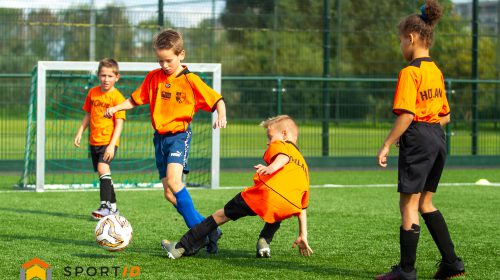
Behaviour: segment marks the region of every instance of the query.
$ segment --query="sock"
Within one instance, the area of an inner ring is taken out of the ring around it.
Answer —
[[[99,177],[100,182],[100,199],[101,201],[105,201],[107,202],[111,200],[112,186],[111,174],[104,174]]]
[[[177,202],[177,207],[178,212],[182,215],[184,219],[186,224],[190,229],[201,222],[203,219],[200,220],[201,214],[198,213],[195,208],[190,195],[186,188],[183,189],[176,193],[175,195]]]
[[[116,194],[115,193],[113,181],[111,179],[111,196],[109,201],[112,203],[116,203],[117,202],[116,198]]]
[[[204,244],[206,239],[207,235],[218,227],[218,226],[213,217],[214,216],[210,216],[204,220],[200,223],[193,227],[185,234],[181,238],[179,242],[179,246],[183,247],[186,251],[190,251],[194,248],[201,248],[200,244]]]
[[[451,239],[448,229],[447,225],[442,215],[439,210],[433,212],[427,213],[423,213],[422,216],[430,233],[442,256],[443,261],[448,263],[452,263],[456,261],[457,257],[454,249],[454,245]]]
[[[269,245],[271,243],[274,236],[274,235],[280,227],[281,222],[276,222],[274,223],[266,223],[263,228],[259,236],[259,238],[264,238]]]
[[[407,231],[400,227],[400,258],[401,256],[400,264],[404,272],[412,272],[415,268],[416,257],[416,253],[420,232],[420,226],[413,223],[411,229]]]

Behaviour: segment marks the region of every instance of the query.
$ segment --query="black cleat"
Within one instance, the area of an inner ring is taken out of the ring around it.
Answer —
[[[436,279],[450,279],[452,278],[461,276],[465,274],[465,270],[463,261],[459,258],[454,262],[452,263],[447,263],[443,261],[440,261],[439,264],[438,269],[433,278]]]
[[[206,251],[211,254],[215,254],[218,253],[218,241],[221,237],[222,236],[222,232],[218,226],[214,231],[210,232],[208,236],[208,240],[206,246]]]
[[[414,271],[409,272],[405,272],[400,265],[394,265],[396,266],[392,266],[391,271],[387,273],[379,275],[374,278],[376,280],[416,280],[417,278],[417,273],[415,269],[412,270]]]

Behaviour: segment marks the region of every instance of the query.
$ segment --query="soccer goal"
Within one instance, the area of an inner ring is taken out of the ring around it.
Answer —
[[[56,61],[39,61],[33,77],[27,128],[24,171],[20,183],[21,187],[32,188],[39,192],[47,189],[70,188],[99,188],[98,176],[93,172],[88,146],[88,128],[82,139],[81,148],[74,147],[73,140],[84,114],[82,106],[89,88],[100,85],[96,73],[99,62]],[[153,140],[153,133],[148,104],[128,111],[120,141],[120,146],[111,167],[114,184],[116,188],[139,187],[161,187],[155,163]],[[185,178],[187,186],[203,186],[213,188],[219,188],[219,157],[220,137],[219,130],[211,129],[217,113],[198,111],[191,125],[193,132],[188,163],[191,171]],[[159,67],[158,63],[126,62],[119,62],[120,73],[121,77],[116,86],[127,99],[140,84],[148,72]],[[218,92],[221,92],[221,65],[209,63],[187,63],[190,71],[199,75],[204,81]]]

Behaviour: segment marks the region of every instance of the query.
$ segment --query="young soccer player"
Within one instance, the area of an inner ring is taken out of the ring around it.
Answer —
[[[216,92],[202,81],[198,76],[190,72],[181,62],[185,57],[185,52],[181,35],[175,30],[168,29],[161,32],[155,36],[153,44],[155,53],[161,68],[152,71],[148,74],[140,87],[134,92],[130,98],[118,105],[107,109],[105,115],[111,117],[118,112],[134,108],[139,105],[149,104],[152,125],[155,130],[153,142],[154,142],[156,163],[160,179],[163,185],[165,198],[175,206],[178,212],[182,215],[187,226],[191,228],[205,219],[196,210],[190,195],[182,182],[182,174],[189,172],[187,161],[192,134],[190,124],[196,111],[203,110],[211,112],[217,110],[218,116],[212,128],[225,128],[227,123],[225,104],[220,94]],[[217,242],[221,234],[220,229],[214,229],[209,238],[206,250],[210,253],[217,253]]]
[[[264,155],[264,160],[268,166],[259,164],[255,166],[256,172],[254,176],[254,186],[245,189],[226,204],[223,209],[219,209],[212,215],[183,235],[178,243],[172,243],[167,240],[162,240],[162,246],[167,252],[168,257],[174,259],[182,257],[186,251],[192,251],[199,246],[207,235],[219,226],[231,220],[235,221],[242,217],[259,215],[266,223],[259,237],[257,244],[257,257],[270,257],[270,249],[269,244],[279,226],[280,221],[294,216],[298,216],[299,226],[299,234],[292,247],[298,245],[300,254],[304,256],[310,256],[313,252],[307,242],[307,221],[306,210],[309,198],[309,176],[307,164],[296,145],[299,132],[295,122],[288,116],[282,115],[266,120],[260,124],[267,130],[268,147]]]
[[[125,99],[121,93],[114,86],[120,77],[118,64],[114,59],[106,58],[99,62],[98,71],[98,76],[100,81],[100,85],[89,90],[82,109],[86,112],[74,140],[74,145],[80,148],[81,138],[84,131],[90,124],[90,150],[94,171],[98,172],[100,183],[100,197],[101,203],[100,207],[91,214],[94,219],[98,219],[111,214],[118,215],[119,213],[116,204],[116,198],[111,175],[110,164],[116,153],[125,118],[125,111],[115,115],[112,119],[104,118],[103,114],[107,108],[122,103]]]
[[[450,121],[450,110],[445,91],[443,74],[429,56],[429,51],[433,38],[433,29],[442,14],[441,6],[434,0],[428,0],[421,9],[421,15],[410,15],[400,22],[399,27],[400,44],[403,57],[411,63],[400,72],[394,100],[393,112],[398,116],[391,131],[388,135],[378,153],[378,164],[382,167],[387,167],[387,158],[391,144],[399,142],[398,181],[399,202],[402,221],[400,229],[400,262],[390,272],[374,277],[379,280],[402,279],[418,279],[415,267],[417,245],[420,233],[418,212],[422,216],[431,235],[441,254],[442,258],[434,279],[448,279],[465,273],[464,265],[461,259],[457,257],[445,220],[439,210],[433,205],[432,198],[437,189],[441,174],[444,167],[446,155],[445,135],[442,127]]]

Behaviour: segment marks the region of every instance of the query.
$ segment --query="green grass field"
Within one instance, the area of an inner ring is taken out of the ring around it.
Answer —
[[[174,260],[167,259],[159,244],[162,238],[177,239],[187,230],[178,213],[162,197],[161,191],[118,191],[117,195],[121,212],[132,224],[134,231],[133,243],[124,251],[116,253],[105,252],[94,243],[93,233],[96,222],[89,219],[89,213],[97,206],[98,192],[49,192],[41,193],[10,191],[9,180],[14,180],[15,174],[5,174],[0,182],[2,202],[0,209],[1,224],[0,231],[0,279],[18,279],[21,265],[36,256],[51,265],[54,279],[70,279],[74,277],[76,267],[87,269],[107,267],[111,271],[113,266],[118,266],[118,278],[122,278],[123,267],[140,266],[140,276],[135,279],[372,279],[373,275],[385,271],[398,261],[398,230],[399,224],[398,195],[394,187],[324,188],[312,188],[308,213],[309,241],[315,253],[309,258],[301,257],[291,246],[297,235],[297,223],[295,219],[285,221],[272,242],[272,259],[255,259],[255,243],[263,222],[258,217],[249,217],[224,225],[219,255],[209,255],[203,252],[196,256]],[[440,186],[434,202],[445,215],[458,253],[466,263],[467,279],[500,279],[498,229],[500,186]],[[356,184],[395,183],[396,170],[383,170],[318,171],[312,170],[311,184]],[[200,213],[207,215],[220,208],[240,190],[223,188],[219,190],[194,189],[190,192]],[[420,279],[429,279],[433,274],[440,257],[424,225],[420,239],[417,260],[417,267]],[[443,183],[471,183],[482,177],[494,182],[500,182],[500,169],[446,169],[442,179]],[[221,184],[227,186],[242,186],[251,183],[251,171],[221,173]],[[113,279],[115,275],[107,277],[80,276],[75,279]],[[72,272],[71,278],[64,275],[68,271]]]

